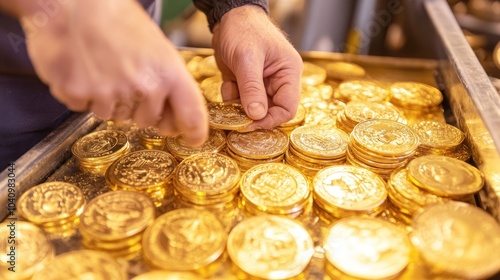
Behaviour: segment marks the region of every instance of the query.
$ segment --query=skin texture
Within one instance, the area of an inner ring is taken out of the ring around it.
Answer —
[[[187,143],[193,146],[201,145],[208,138],[208,119],[202,95],[174,47],[135,0],[87,0],[83,1],[51,0],[44,1],[26,0],[11,1],[0,0],[0,7],[18,17],[27,36],[27,45],[29,56],[40,79],[49,85],[52,95],[72,111],[92,111],[101,119],[130,120],[142,127],[154,125],[165,135],[183,134]],[[300,79],[302,64],[300,57],[280,31],[270,20],[262,9],[256,6],[248,5],[227,12],[214,29],[213,45],[217,62],[223,73],[223,96],[225,100],[241,101],[249,117],[256,120],[248,130],[259,128],[271,128],[294,117],[300,96]],[[36,20],[48,2],[56,5],[43,24]]]

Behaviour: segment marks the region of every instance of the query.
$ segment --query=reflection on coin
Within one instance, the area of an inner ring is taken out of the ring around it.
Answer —
[[[415,216],[412,225],[414,229],[411,238],[412,243],[418,250],[423,259],[437,269],[450,273],[462,279],[486,279],[500,270],[500,226],[496,220],[486,212],[479,208],[462,202],[449,202],[444,204],[437,204],[426,207],[423,212]]]
[[[302,104],[299,104],[297,111],[294,117],[290,120],[280,125],[280,127],[291,127],[299,125],[304,121],[306,114],[306,110]]]
[[[384,87],[375,81],[369,80],[352,80],[350,81],[346,81],[341,83],[335,93],[334,97],[346,102],[353,101],[359,101],[380,102],[388,100],[389,96],[389,91]]]
[[[301,126],[292,131],[290,138],[290,142],[291,146],[300,152],[314,158],[325,159],[339,158],[345,155],[347,148],[347,144],[349,140],[348,136],[345,132],[329,126],[321,125],[314,125],[310,126]]]
[[[422,121],[411,126],[417,133],[419,137],[421,144],[429,147],[446,149],[447,148],[453,148],[459,146],[464,141],[465,137],[464,133],[460,130],[453,126],[448,124],[431,121]]]
[[[450,157],[429,155],[413,159],[408,165],[409,177],[413,183],[426,190],[437,195],[453,197],[461,197],[476,193],[484,186],[484,177],[481,171],[467,163]]]
[[[374,119],[381,119],[397,121],[400,117],[398,112],[395,108],[384,105],[386,104],[364,101],[356,101],[347,103],[344,113],[348,119],[357,123],[367,120]]]
[[[76,141],[72,148],[72,152],[77,158],[90,159],[96,159],[108,156],[117,152],[121,151],[128,142],[127,136],[123,132],[111,130],[103,130],[88,134]]]
[[[175,137],[171,137],[167,138],[167,147],[170,152],[175,156],[182,159],[187,157],[198,153],[209,152],[217,152],[221,151],[226,144],[226,136],[223,130],[217,129],[210,129],[209,133],[209,137],[206,142],[202,145],[198,147],[192,147],[187,144],[181,134]]]
[[[227,137],[227,143],[229,148],[233,152],[241,156],[256,159],[264,159],[276,157],[283,154],[288,147],[289,140],[287,135],[279,129],[275,129],[267,130],[261,129],[249,132],[242,133],[235,131],[230,132]]]
[[[141,193],[129,191],[112,191],[98,196],[89,202],[81,216],[80,231],[85,235],[92,239],[96,239],[106,241],[118,240],[130,237],[143,231],[150,225],[155,216],[155,210],[152,200],[146,195]]]
[[[72,184],[63,182],[48,182],[33,187],[24,193],[19,200],[17,206],[21,216],[33,223],[38,224],[52,223],[80,215],[85,205],[85,198],[83,192],[76,186]]]
[[[267,215],[250,217],[244,220],[234,227],[229,236],[227,244],[227,251],[232,261],[243,271],[253,276],[268,279],[285,279],[297,276],[303,271],[310,261],[314,252],[312,239],[308,232],[298,223],[290,219],[282,217]]]
[[[426,84],[414,82],[397,82],[392,84],[390,88],[391,96],[391,103],[403,107],[410,109],[418,109],[438,106],[443,100],[442,93],[436,88]]]
[[[312,86],[321,84],[322,83],[326,80],[326,70],[325,70],[321,67],[310,62],[304,62],[303,66],[303,70],[301,80],[302,84],[307,85],[312,85]]]
[[[107,254],[102,252],[87,250],[79,250],[65,253],[58,256],[52,261],[50,266],[48,266],[42,271],[36,274],[33,278],[33,280],[45,280],[49,279],[54,280],[82,279],[105,280],[123,280],[127,279],[127,275],[125,269],[113,258]]]
[[[364,77],[366,73],[364,68],[356,64],[348,62],[339,61],[333,62],[326,64],[325,69],[327,72],[328,77],[334,79],[338,80],[355,79]]]
[[[325,241],[324,247],[328,261],[343,272],[352,276],[368,279],[385,279],[396,275],[402,271],[409,263],[410,251],[410,241],[404,230],[382,219],[365,217],[351,217],[340,220],[331,227]]]
[[[145,232],[143,238],[143,243],[144,255],[148,262],[159,268],[168,270],[181,271],[189,271],[199,269],[215,261],[223,252],[225,247],[227,236],[223,226],[216,216],[209,211],[190,208],[184,208],[168,212],[157,218],[151,226]]]
[[[231,130],[240,130],[246,127],[253,122],[246,114],[242,105],[235,103],[208,103],[207,107],[209,118],[209,123],[211,127],[216,129]]]
[[[52,260],[54,256],[54,249],[42,230],[36,226],[30,223],[22,221],[11,221],[0,223],[0,279],[10,280],[11,279],[29,279],[33,274],[49,265],[52,266]],[[8,270],[9,266],[14,268],[15,272]]]
[[[156,271],[152,271],[145,273],[144,273],[133,278],[131,279],[134,280],[202,280],[204,279],[194,273],[184,272],[172,272],[161,270],[154,270]]]

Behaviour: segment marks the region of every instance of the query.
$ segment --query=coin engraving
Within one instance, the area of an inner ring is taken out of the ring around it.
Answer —
[[[412,127],[417,133],[419,137],[421,144],[433,147],[455,147],[459,145],[464,141],[465,137],[464,133],[457,128],[451,125],[432,121],[423,121],[413,125]]]
[[[396,121],[399,119],[399,114],[397,110],[391,107],[385,106],[384,104],[365,101],[366,102],[358,101],[356,102],[351,102],[347,103],[345,110],[345,114],[347,118],[358,123],[366,120],[373,119],[384,119]]]
[[[320,125],[313,125],[311,126],[304,126],[296,128],[290,135],[290,143],[294,148],[307,154],[312,157],[325,158],[325,157],[334,158],[345,155],[349,139],[347,134],[340,130],[328,126]]]
[[[209,103],[207,106],[209,118],[209,122],[212,127],[217,129],[221,129],[236,130],[241,129],[253,122],[246,114],[241,104],[231,103]]]
[[[99,131],[88,134],[78,140],[74,145],[72,149],[73,153],[76,157],[83,158],[96,158],[106,156],[114,153],[122,149],[128,142],[127,137],[123,132],[116,131],[110,130],[102,130],[104,131]]]
[[[226,143],[226,137],[223,130],[217,129],[210,129],[209,136],[208,140],[202,145],[198,147],[192,147],[187,144],[181,134],[175,137],[167,137],[167,148],[175,155],[184,158],[198,153],[209,152],[219,152]]]
[[[242,156],[253,158],[272,158],[284,153],[288,146],[288,137],[285,133],[278,129],[273,129],[271,130],[257,130],[250,132],[242,133],[235,131],[230,132],[227,138],[229,147],[233,152]]]

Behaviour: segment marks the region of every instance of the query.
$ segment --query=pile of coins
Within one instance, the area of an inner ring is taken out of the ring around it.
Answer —
[[[229,157],[219,153],[201,153],[189,157],[182,161],[176,168],[173,184],[177,194],[182,199],[194,204],[201,205],[206,205],[221,204],[229,202],[235,199],[239,190],[240,171],[236,162]]]
[[[131,259],[137,256],[140,252],[142,248],[141,243],[144,230],[152,223],[155,218],[155,207],[150,198],[146,195],[141,193],[129,191],[111,191],[96,197],[89,202],[81,216],[81,220],[79,228],[82,236],[82,242],[85,247],[89,249],[102,251],[114,257],[118,257],[126,259]]]
[[[283,217],[268,215],[262,215],[245,219],[235,226],[229,235],[227,243],[227,252],[234,266],[233,270],[236,275],[237,279],[308,279],[308,272],[306,268],[310,262],[314,252],[313,243],[312,239],[308,232],[303,226],[291,219]]]
[[[357,125],[350,135],[350,140],[347,153],[347,162],[355,166],[365,168],[379,175],[384,179],[388,179],[391,173],[395,170],[406,165],[413,156],[419,144],[419,139],[417,134],[409,126],[395,121],[387,120],[368,120]]]
[[[266,213],[270,214],[285,215],[291,217],[296,217],[304,212],[309,201],[310,195],[310,186],[307,178],[299,171],[289,165],[283,164],[269,163],[256,166],[244,173],[240,181],[241,201],[244,210],[251,215]]]
[[[372,80],[351,80],[340,83],[338,87],[334,93],[334,97],[347,103],[353,101],[383,102],[389,100],[389,91],[383,86],[377,82]]]
[[[172,184],[172,179],[177,162],[175,158],[168,152],[157,150],[140,150],[128,154],[120,158],[111,164],[105,175],[106,182],[112,190],[124,190],[140,192],[149,196],[154,202],[156,206],[159,206],[173,200],[174,196],[174,190]]]
[[[368,216],[376,216],[385,210],[387,197],[386,184],[384,180],[374,173],[363,168],[347,165],[341,165],[337,166],[332,166],[319,171],[313,180],[313,189],[314,211],[324,222],[329,223],[333,220],[353,216],[367,215]]]
[[[26,220],[41,227],[45,232],[60,236],[69,236],[74,233],[79,222],[79,217],[85,207],[86,201],[83,192],[76,186],[72,184],[63,182],[48,182],[34,186],[24,193],[19,199],[17,205],[18,214]]]
[[[286,163],[297,168],[310,178],[314,177],[318,171],[328,166],[342,164],[345,162],[347,147],[349,140],[348,134],[332,126],[318,125],[312,125],[310,126],[301,126],[292,131],[290,135],[290,146],[285,157]]]
[[[220,129],[210,129],[208,138],[201,146],[197,147],[192,147],[187,144],[181,135],[176,136],[167,138],[166,147],[167,149],[179,162],[192,155],[200,153],[209,152],[216,153],[220,152],[224,150],[226,146],[226,135],[224,131]]]
[[[432,121],[421,121],[410,126],[416,131],[419,137],[420,144],[416,152],[415,156],[434,155],[440,155],[453,157],[466,162],[470,157],[470,151],[464,143],[465,135],[461,130],[449,124]]]
[[[115,160],[129,152],[129,142],[125,133],[119,131],[109,130],[103,130],[88,134],[76,141],[72,147],[72,152],[79,164],[82,171],[88,171],[103,176],[106,170]]]
[[[376,119],[383,120],[387,120],[398,121],[403,123],[406,121],[400,115],[396,107],[395,107],[389,103],[379,103],[367,101],[354,101],[347,103],[345,109],[338,114],[336,124],[338,128],[343,130],[348,133],[352,132],[352,131],[357,124],[367,120]]]
[[[160,150],[164,148],[166,141],[166,136],[160,135],[158,129],[154,127],[151,126],[144,129],[140,129],[138,132],[138,138],[139,142],[144,148],[149,149],[158,149]]]
[[[262,129],[244,133],[232,131],[227,135],[227,144],[226,153],[236,161],[242,173],[255,165],[267,163],[281,163],[284,159],[284,154],[288,148],[289,144],[289,140],[287,135],[279,129],[263,130]]]

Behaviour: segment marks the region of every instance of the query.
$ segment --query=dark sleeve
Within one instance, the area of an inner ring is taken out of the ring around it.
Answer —
[[[210,31],[212,31],[214,26],[222,17],[225,13],[234,8],[249,4],[254,5],[260,6],[267,13],[269,13],[268,0],[193,0],[194,5],[206,15],[208,20]]]

